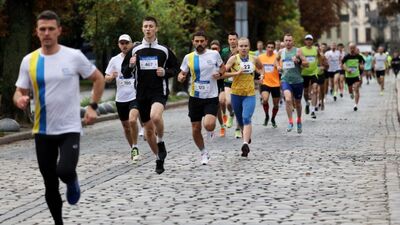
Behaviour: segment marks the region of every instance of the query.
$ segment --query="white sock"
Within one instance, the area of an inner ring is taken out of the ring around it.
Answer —
[[[247,142],[243,142],[243,146],[244,144],[248,145],[248,143]]]
[[[132,148],[136,147],[137,149],[138,145],[137,144],[133,144],[132,147]]]
[[[157,143],[159,143],[163,141],[162,137],[157,136]]]
[[[206,148],[202,148],[204,149],[200,150],[202,155],[209,152],[207,150]]]

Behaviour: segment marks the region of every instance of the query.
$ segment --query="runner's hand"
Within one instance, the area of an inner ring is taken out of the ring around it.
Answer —
[[[89,106],[88,106],[85,113],[84,118],[84,124],[86,125],[90,125],[94,123],[96,118],[97,118],[97,112]]]
[[[165,69],[161,67],[158,67],[156,72],[157,74],[157,76],[162,77],[166,76],[165,75]]]
[[[136,65],[137,58],[135,53],[130,59],[129,62],[129,67],[132,68]]]
[[[20,109],[24,110],[27,106],[29,102],[29,96],[25,95],[20,97],[19,97],[16,103],[16,106]]]
[[[178,81],[182,83],[183,82],[184,82],[186,78],[186,74],[180,73],[179,73],[178,77]]]

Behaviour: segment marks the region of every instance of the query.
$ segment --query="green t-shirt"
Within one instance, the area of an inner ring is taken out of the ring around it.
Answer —
[[[346,67],[352,72],[345,71],[345,77],[348,78],[352,78],[359,77],[360,75],[360,65],[364,64],[365,61],[364,60],[362,56],[358,54],[354,55],[348,54],[343,58],[342,63],[342,64],[346,65]]]
[[[310,49],[305,46],[300,48],[302,49],[301,50],[303,55],[306,59],[310,66],[302,68],[301,73],[302,76],[313,76],[318,75],[318,55],[317,48],[314,46],[310,47],[312,48]]]
[[[285,47],[282,51],[281,55],[282,67],[282,75],[281,79],[282,81],[290,84],[294,84],[303,83],[303,78],[301,75],[301,70],[299,65],[295,63],[292,59],[297,53],[297,48],[292,48],[292,50],[288,51]]]

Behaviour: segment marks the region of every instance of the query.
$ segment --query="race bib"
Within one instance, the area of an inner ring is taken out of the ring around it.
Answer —
[[[139,60],[140,62],[140,69],[145,70],[156,70],[158,67],[158,60],[157,56],[141,56]]]
[[[287,60],[283,61],[283,69],[290,69],[295,68],[295,65],[293,61],[291,60]]]
[[[315,56],[306,56],[306,60],[310,63],[316,62],[315,61]]]
[[[119,82],[120,86],[126,87],[130,86],[134,86],[134,80],[130,79],[121,79]]]
[[[349,69],[351,73],[355,73],[356,72],[358,68],[356,67],[349,67]]]
[[[241,68],[243,68],[243,73],[253,73],[254,71],[254,67],[253,63],[249,62],[241,62],[240,65]]]
[[[208,81],[195,81],[195,91],[198,92],[202,93],[209,92],[210,90],[210,82]]]
[[[274,65],[272,64],[264,64],[264,70],[266,73],[270,73],[274,71]]]

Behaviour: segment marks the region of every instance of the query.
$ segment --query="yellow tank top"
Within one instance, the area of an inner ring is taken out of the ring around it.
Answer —
[[[254,78],[255,64],[255,60],[254,56],[250,55],[248,56],[248,60],[242,60],[239,55],[238,53],[236,56],[236,60],[232,68],[233,71],[239,71],[241,67],[242,68],[244,69],[242,73],[238,76],[234,76],[231,88],[231,93],[236,95],[243,96],[254,96],[255,94]]]

